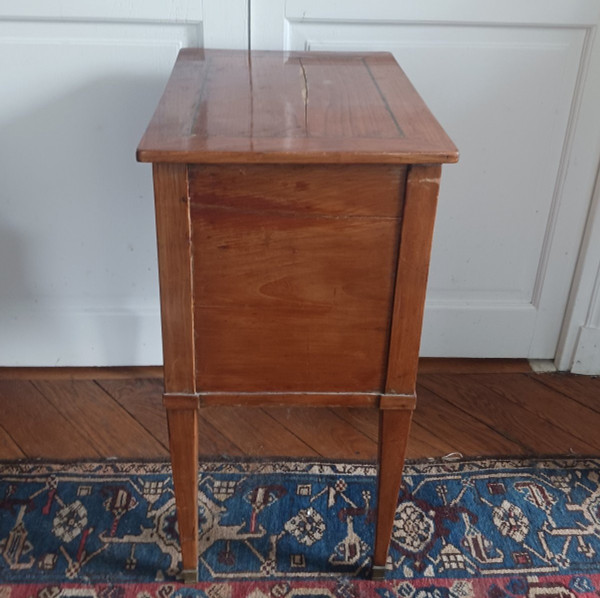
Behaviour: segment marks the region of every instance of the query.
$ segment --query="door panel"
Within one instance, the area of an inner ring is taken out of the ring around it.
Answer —
[[[234,19],[192,0],[122,2],[115,0],[81,2],[52,0],[20,2],[4,2],[0,12],[0,71],[3,77],[0,98],[0,270],[0,364],[29,366],[161,364],[160,328],[151,170],[135,162],[135,149],[162,92],[180,47],[201,46],[208,40],[220,39],[227,30],[231,47],[247,47],[246,0]]]
[[[556,348],[590,196],[573,197],[564,193],[564,178],[574,126],[574,110],[579,102],[589,41],[588,30],[598,17],[592,2],[578,2],[567,12],[560,1],[528,8],[525,13],[516,3],[503,3],[502,9],[487,3],[465,2],[454,12],[438,3],[347,2],[332,9],[328,4],[299,0],[277,3],[259,0],[252,3],[253,48],[281,46],[288,50],[391,51],[461,151],[459,165],[444,166],[423,335],[422,354],[436,356],[553,358]]]

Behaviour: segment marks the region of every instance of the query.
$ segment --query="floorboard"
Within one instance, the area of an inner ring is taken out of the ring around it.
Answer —
[[[594,376],[580,376],[561,373],[553,373],[545,375],[535,374],[530,374],[530,377],[538,382],[556,390],[565,396],[600,413],[600,377]]]
[[[439,374],[444,374],[503,373],[527,373],[531,372],[531,368],[527,359],[486,359],[444,358],[423,358],[419,360],[419,374],[426,374],[430,373]]]
[[[164,407],[162,403],[163,384],[162,379],[148,378],[136,378],[124,379],[102,378],[94,381],[108,394],[132,417],[142,425],[161,445],[164,453],[168,454],[168,433]]]
[[[129,457],[138,458],[164,456],[168,454],[164,446],[106,392],[92,380],[57,380],[47,381],[35,380],[32,384],[68,422],[71,430],[77,430],[98,453],[102,457],[107,458],[114,457],[118,458]],[[69,396],[69,400],[63,399]]]
[[[429,430],[439,438],[443,438],[450,444],[451,452],[457,452],[468,455],[517,455],[529,453],[523,445],[507,437],[474,415],[457,407],[423,386],[417,388],[418,406],[413,420]]]
[[[528,410],[551,425],[568,433],[591,447],[594,452],[600,452],[600,413],[586,406],[575,400],[568,401],[569,405],[565,410],[566,399],[565,395],[539,382],[539,376],[535,378],[520,374],[492,374],[490,375],[471,375],[469,379],[494,392],[502,398]]]
[[[407,447],[406,459],[419,459],[444,456],[458,452],[464,454],[460,450],[462,447],[453,443],[445,436],[438,436],[432,432],[427,424],[421,424],[418,418],[414,417]]]
[[[341,418],[331,409],[319,407],[271,407],[268,414],[285,428],[301,439],[319,455],[333,459],[339,459],[374,460],[377,456],[377,443]]]
[[[218,430],[231,442],[240,449],[242,453],[252,457],[259,456],[268,456],[279,457],[283,456],[298,457],[311,457],[319,454],[305,443],[289,429],[282,425],[263,409],[255,407],[246,408],[242,407],[213,406],[202,409],[202,414],[213,427]]]
[[[8,432],[0,425],[0,458],[10,460],[18,460],[28,457],[15,442]]]
[[[377,410],[366,408],[352,407],[350,408],[336,408],[336,414],[355,429],[359,431],[375,443],[378,441],[378,434],[379,418]]]
[[[30,458],[64,459],[91,458],[101,457],[101,455],[77,429],[70,425],[69,421],[36,389],[29,380],[0,380],[0,424],[23,453]]]
[[[419,459],[458,453],[467,456],[498,455],[600,454],[600,378],[551,373],[533,374],[524,360],[429,360],[421,360],[417,404],[408,449],[408,458]],[[160,368],[0,368],[0,459],[10,460],[26,458],[67,459],[119,457],[124,458],[167,458],[168,440]],[[321,458],[374,460],[377,453],[378,411],[360,408],[210,407],[200,410],[200,453],[207,457],[252,457],[285,456],[292,458]]]
[[[420,377],[421,385],[450,402],[459,409],[467,413],[476,414],[479,420],[513,442],[522,446],[531,454],[594,454],[594,449],[591,443],[580,440],[573,432],[569,433],[536,414],[536,409],[527,408],[518,403],[509,400],[473,379],[471,375],[465,375],[458,377],[446,374],[428,374]]]

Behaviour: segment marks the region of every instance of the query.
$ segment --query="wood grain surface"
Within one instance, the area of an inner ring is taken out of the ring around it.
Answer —
[[[153,168],[161,306],[161,314],[165,388],[169,392],[194,392],[195,388],[192,294],[192,266],[190,250],[190,226],[189,203],[187,184],[187,169],[183,166],[175,164],[155,164]]]
[[[577,402],[587,406],[595,410],[599,410],[600,406],[600,377],[582,376],[570,375],[563,373],[555,373],[557,374],[539,375],[532,374],[531,378],[536,381],[556,390],[564,396],[571,397]]]
[[[347,53],[283,53],[279,52],[184,49],[180,54],[160,104],[138,148],[138,160],[149,162],[222,163],[437,163],[458,161],[457,150],[430,112],[392,56],[386,53],[357,54]]]
[[[412,410],[380,410],[380,422],[379,453],[378,460],[379,464],[378,487],[377,514],[373,565],[377,567],[384,567],[386,563],[402,478],[404,463],[411,425]]]
[[[253,412],[249,415],[247,409],[225,406],[202,408],[201,413],[211,425],[221,430],[228,440],[240,448],[245,455],[268,454],[279,457],[290,455],[295,457],[304,456],[314,456],[318,454],[313,450],[290,429],[284,426],[273,417],[271,413],[259,408],[251,408]]]
[[[563,431],[574,431],[573,435],[593,448],[594,452],[600,450],[600,414],[590,407],[577,402],[573,404],[566,411],[564,395],[554,389],[538,384],[532,377],[524,381],[516,374],[496,375],[473,375],[469,378],[475,383],[493,391],[505,401],[509,401],[521,408],[531,407],[538,417]]]
[[[441,170],[440,165],[426,166],[410,166],[407,179],[396,277],[386,382],[385,389],[387,393],[414,394],[416,381],[422,324],[431,249]]]
[[[388,346],[388,333],[396,265],[400,215],[405,167],[319,167],[250,165],[240,167],[197,167],[190,170],[196,373],[198,391],[249,392],[383,392]]]
[[[10,436],[13,442],[4,442],[12,453],[16,444],[21,452],[32,458],[67,459],[75,459],[83,455],[88,458],[99,457],[100,453],[78,428],[76,422],[72,422],[41,393],[34,386],[30,381],[0,380],[0,416],[3,428]]]
[[[407,458],[418,459],[442,456],[454,452],[473,457],[484,455],[530,455],[569,454],[573,437],[586,444],[585,454],[600,455],[597,445],[597,433],[593,425],[581,426],[582,417],[571,417],[569,413],[582,414],[594,424],[600,412],[600,378],[562,374],[536,374],[523,372],[523,362],[494,362],[466,360],[436,361],[444,380],[433,391],[419,383],[417,389],[419,400],[413,418],[407,452]],[[165,458],[166,414],[162,404],[162,381],[145,379],[155,371],[145,368],[133,368],[129,380],[104,369],[98,369],[96,382],[111,396],[119,410],[111,411],[111,417],[97,422],[98,432],[106,435],[105,452],[101,453],[93,447],[89,439],[77,432],[77,420],[71,420],[71,410],[61,407],[77,400],[87,386],[90,372],[84,368],[79,379],[76,369],[69,369],[68,376],[74,383],[60,387],[56,400],[62,414],[30,383],[41,380],[42,371],[32,367],[32,379],[27,379],[25,370],[17,369],[12,379],[10,368],[5,368],[0,385],[0,459],[30,458],[61,459],[105,458],[111,456],[131,460],[130,445],[111,435],[110,429],[119,427],[119,421],[129,415],[157,439],[157,453],[147,453],[147,458]],[[281,456],[282,446],[275,443],[261,443],[261,438],[281,437],[272,427],[279,424],[303,443],[298,445],[298,454],[310,458],[326,453],[330,439],[310,426],[291,430],[286,426],[300,415],[291,408],[290,416],[274,420],[268,408],[244,407],[232,408],[227,414],[212,418],[212,413],[219,413],[222,407],[208,407],[200,410],[199,422],[207,416],[199,428],[200,453],[205,457]],[[374,461],[377,453],[378,410],[365,408],[314,408],[319,413],[331,411],[348,430],[339,433],[351,438],[358,430],[371,445],[361,444],[365,459]],[[546,391],[555,392],[554,399],[566,416],[557,420],[551,411],[545,413]],[[64,380],[67,373],[60,368],[46,368],[43,373],[45,382]],[[353,459],[354,453],[351,445],[344,445],[347,450],[341,453],[341,459]],[[425,382],[434,373],[431,362],[427,374],[420,374],[420,381]],[[460,395],[472,396],[470,401],[457,400]],[[553,435],[555,428],[562,432],[561,436]],[[519,396],[518,402],[505,395]],[[510,425],[521,420],[526,425]],[[590,411],[578,412],[584,405]]]
[[[198,408],[173,408],[167,407],[167,419],[174,488],[176,497],[178,530],[184,572],[196,572],[194,576],[197,581],[198,555],[198,533],[199,529],[198,514],[198,460],[199,456],[198,419]]]
[[[99,378],[97,382],[102,389],[115,400],[118,406],[134,418],[151,434],[159,441],[164,450],[165,454],[168,454],[168,435],[162,396],[164,389],[164,384],[162,378],[155,379],[143,377],[139,378],[119,379]]]
[[[420,424],[431,434],[438,439],[443,439],[448,443],[442,450],[448,453],[455,452],[466,454],[477,454],[484,445],[488,454],[509,455],[531,454],[531,451],[515,440],[510,439],[498,432],[491,426],[481,421],[476,414],[454,408],[452,404],[439,397],[423,386],[417,386],[418,404],[415,414],[415,421]]]
[[[344,454],[354,459],[363,459],[373,454],[372,443],[361,431],[348,428],[343,420],[332,410],[324,408],[278,407],[269,409],[268,413],[282,425],[299,437],[305,437],[310,434],[321,438],[319,454],[324,457],[334,459],[340,458]]]
[[[54,407],[61,415],[69,420],[74,428],[86,438],[89,443],[101,454],[109,454],[112,447],[121,442],[124,450],[136,458],[144,458],[149,454],[155,454],[165,449],[156,438],[129,414],[125,414],[111,396],[93,381],[54,380],[56,381],[35,381],[34,386]],[[67,395],[73,396],[73,400],[65,403],[61,399]]]
[[[255,444],[273,443],[273,431],[279,427],[281,455],[301,454],[307,450],[300,438],[312,431],[331,441],[322,456],[338,458],[351,447],[357,459],[369,456],[373,439],[357,431],[349,436],[347,421],[328,408],[339,403],[347,407],[372,404],[380,409],[378,514],[374,563],[379,569],[385,564],[414,406],[418,353],[441,163],[457,161],[457,151],[390,54],[290,53],[188,50],[181,51],[166,91],[138,149],[138,160],[154,162],[154,169],[165,370],[165,402],[185,576],[197,579],[197,469],[200,404],[216,407],[203,418],[227,420],[224,436],[245,448],[230,436],[239,429]],[[268,439],[253,434],[246,420],[235,421],[234,404],[269,405],[269,411],[258,410],[258,418],[273,421]],[[301,404],[293,417],[285,402]]]
[[[580,439],[573,430],[567,431],[532,412],[530,407],[507,400],[497,393],[483,388],[481,384],[467,376],[458,380],[447,374],[427,375],[420,376],[420,384],[435,393],[442,396],[456,407],[468,413],[476,413],[478,419],[510,440],[525,447],[529,453],[534,452],[533,444],[537,451],[546,454],[576,453],[585,455],[594,454],[595,450],[592,438]],[[536,438],[532,437],[532,429],[535,424]]]

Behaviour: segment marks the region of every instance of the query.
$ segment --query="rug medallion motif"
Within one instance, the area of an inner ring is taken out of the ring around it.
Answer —
[[[0,579],[12,593],[0,592],[1,598],[16,597],[28,587],[27,594],[55,598],[72,585],[88,584],[92,594],[115,598],[131,594],[183,598],[202,595],[211,598],[311,596],[406,598],[487,596],[491,598],[600,596],[600,459],[571,459],[531,460],[494,459],[407,464],[394,526],[386,581],[376,584],[368,580],[374,535],[376,494],[375,467],[369,464],[290,462],[241,462],[201,463],[198,492],[200,521],[200,584],[195,588],[178,585],[179,555],[174,499],[168,463],[126,463],[114,462],[70,464],[0,463]]]

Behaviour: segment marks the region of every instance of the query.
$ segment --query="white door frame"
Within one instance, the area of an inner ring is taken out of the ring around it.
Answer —
[[[600,38],[598,32],[600,17],[596,16],[596,24],[587,28],[586,55],[583,60],[580,78],[582,85],[579,105],[574,107],[572,137],[569,157],[563,179],[563,192],[566,197],[584,196],[590,198],[585,215],[587,219],[582,234],[577,263],[554,362],[558,370],[568,370],[583,374],[600,374],[600,189],[598,183],[600,163]]]
[[[580,254],[580,258],[572,287],[571,295],[564,322],[555,363],[556,368],[560,370],[570,370],[575,373],[589,375],[600,375],[600,174],[599,174],[590,208],[589,216]],[[596,100],[600,103],[600,93]]]

